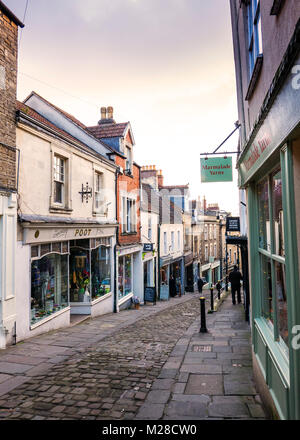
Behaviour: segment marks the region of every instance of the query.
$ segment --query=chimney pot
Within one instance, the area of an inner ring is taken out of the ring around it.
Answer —
[[[106,107],[101,107],[101,119],[106,119]]]
[[[113,119],[113,107],[109,106],[107,109],[107,115],[108,119]]]

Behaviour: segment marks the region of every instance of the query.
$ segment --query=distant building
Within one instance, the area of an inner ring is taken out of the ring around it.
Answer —
[[[130,122],[120,123],[116,123],[113,117],[113,107],[101,107],[101,118],[96,126],[87,128],[92,134],[104,144],[111,148],[112,152],[109,155],[114,161],[118,167],[117,184],[116,190],[117,198],[117,220],[119,224],[118,240],[117,245],[117,271],[118,287],[117,310],[130,306],[132,296],[138,296],[141,303],[144,299],[143,282],[142,251],[141,238],[141,215],[140,211],[141,193],[140,167],[134,161],[134,149],[135,143],[133,133]]]

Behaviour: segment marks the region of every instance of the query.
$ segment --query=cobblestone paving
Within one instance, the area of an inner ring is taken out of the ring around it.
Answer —
[[[142,319],[133,324],[121,329],[117,333],[102,340],[98,343],[70,357],[65,361],[53,366],[50,370],[34,377],[8,393],[0,397],[0,419],[69,420],[133,419],[144,402],[155,380],[159,376],[164,365],[177,342],[184,334],[199,314],[199,299],[194,297],[190,300],[173,306],[154,315]]]

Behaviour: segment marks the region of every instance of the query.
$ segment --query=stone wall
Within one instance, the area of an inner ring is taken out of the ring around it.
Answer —
[[[16,102],[17,74],[18,26],[12,21],[0,10],[0,190],[4,189],[11,190],[15,189],[16,183],[16,153],[14,149],[16,146],[16,126],[15,122]],[[8,149],[5,145],[12,147]]]

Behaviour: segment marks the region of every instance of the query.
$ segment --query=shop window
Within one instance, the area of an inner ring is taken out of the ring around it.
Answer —
[[[275,262],[276,286],[277,310],[278,329],[279,335],[283,340],[288,347],[288,329],[287,308],[286,285],[285,265]]]
[[[68,294],[68,254],[51,253],[47,255],[31,260],[31,325],[36,323],[69,305]],[[39,246],[38,252],[35,245],[33,254],[41,255],[41,246]]]
[[[131,255],[127,255],[123,257],[119,257],[118,272],[118,293],[119,299],[121,299],[131,293],[132,293],[133,288],[132,287],[132,257]]]
[[[92,284],[92,300],[102,297],[111,291],[111,278],[110,269],[111,263],[110,248],[105,246],[101,246],[91,251],[91,262]]]
[[[268,183],[268,179],[266,179],[258,185],[258,194],[259,216],[259,247],[265,250],[269,251],[271,250],[270,237],[270,230],[269,207],[269,202]]]
[[[261,183],[258,186],[259,218],[259,247],[262,277],[261,283],[263,303],[262,304],[262,314],[267,320],[272,322],[274,326],[274,339],[277,341],[283,341],[288,347],[288,307],[286,289],[285,260],[285,247],[283,217],[282,184],[281,170],[277,169]]]
[[[79,240],[70,243],[70,302],[83,302],[87,303],[91,301],[90,292],[91,281],[90,278],[90,261],[89,240]]]
[[[272,184],[273,204],[272,202],[273,208],[273,220],[274,228],[275,254],[284,257],[285,255],[284,237],[283,228],[283,218],[282,195],[282,186],[281,171],[277,171],[272,177]]]
[[[262,303],[263,301],[262,307],[263,315],[269,322],[274,323],[273,308],[273,300],[272,283],[271,268],[271,264],[270,259],[266,258],[265,256],[261,256],[261,275],[262,297]]]

